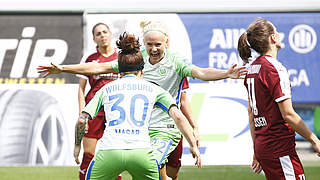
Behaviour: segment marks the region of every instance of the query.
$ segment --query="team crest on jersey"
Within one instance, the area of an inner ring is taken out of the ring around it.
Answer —
[[[164,76],[165,74],[166,76],[167,70],[164,68],[159,68],[159,70],[158,70],[160,75]]]

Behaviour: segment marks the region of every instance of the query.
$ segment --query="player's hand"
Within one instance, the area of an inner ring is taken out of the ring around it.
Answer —
[[[313,148],[319,157],[320,157],[320,141],[318,141],[314,144],[312,144]]]
[[[38,66],[37,69],[38,73],[46,73],[42,75],[40,76],[44,78],[51,74],[58,74],[62,72],[62,67],[61,65],[57,65],[51,62],[51,65],[49,66]]]
[[[228,70],[227,73],[229,78],[236,79],[244,79],[244,77],[247,73],[246,67],[242,66],[243,67],[236,68],[237,64],[232,65]]]
[[[79,154],[81,149],[81,145],[75,145],[74,150],[74,154],[75,162],[78,164],[80,164],[79,158]]]
[[[262,168],[260,164],[255,157],[255,156],[254,154],[252,163],[251,167],[254,172],[255,173],[259,174],[262,170]]]
[[[196,161],[195,164],[198,168],[201,168],[202,167],[201,162],[200,152],[199,151],[197,147],[190,147],[190,149],[189,149],[194,159],[195,157]]]

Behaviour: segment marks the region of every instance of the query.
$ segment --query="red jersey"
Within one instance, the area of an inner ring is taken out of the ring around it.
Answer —
[[[255,130],[254,146],[255,154],[258,158],[274,158],[287,155],[295,151],[295,131],[284,121],[277,103],[289,98],[291,98],[291,90],[289,76],[285,67],[278,61],[268,56],[260,56],[250,64],[244,83],[247,89],[254,118]]]
[[[110,82],[119,78],[120,78],[120,74],[118,73],[107,73],[109,74],[104,74],[87,76],[89,80],[89,83],[91,88],[87,94],[85,100],[86,104],[92,99],[97,91],[106,84]],[[92,54],[86,58],[85,64],[86,63],[91,62],[95,62],[99,63],[108,62],[112,61],[117,60],[118,56],[119,55],[115,52],[111,55],[107,57],[106,57],[99,53],[101,52],[97,52],[93,54]]]

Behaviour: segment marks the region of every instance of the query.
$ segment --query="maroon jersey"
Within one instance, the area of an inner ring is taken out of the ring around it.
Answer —
[[[278,61],[268,56],[260,56],[248,66],[248,74],[246,75],[244,83],[247,89],[254,119],[255,129],[254,147],[255,155],[259,158],[274,158],[287,155],[295,151],[295,133],[291,127],[284,121],[277,103],[289,98],[291,98],[291,90],[289,78],[286,68]]]
[[[104,74],[87,76],[89,80],[89,85],[90,83],[91,88],[87,94],[85,100],[86,104],[92,99],[97,91],[106,84],[110,82],[119,78],[121,76],[117,73],[107,73],[109,74]],[[112,61],[117,60],[118,54],[115,52],[111,55],[107,57],[104,56],[98,52],[95,53],[88,56],[85,62],[87,63],[90,62],[95,62],[99,63],[108,62]]]

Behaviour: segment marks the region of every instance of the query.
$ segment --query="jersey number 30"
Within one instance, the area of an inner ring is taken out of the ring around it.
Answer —
[[[131,120],[134,124],[135,125],[139,127],[143,126],[145,123],[148,107],[149,103],[148,99],[145,95],[141,94],[136,94],[131,98],[130,107],[130,118]],[[120,116],[118,119],[110,121],[109,124],[109,126],[114,126],[123,123],[125,120],[127,115],[125,109],[121,106],[118,105],[124,100],[124,95],[122,94],[115,94],[117,95],[113,95],[109,96],[109,101],[116,99],[116,102],[112,105],[111,110],[112,111],[119,111],[120,115]],[[135,116],[136,102],[139,98],[140,99],[144,101],[144,105],[142,117],[141,119],[136,119]]]

